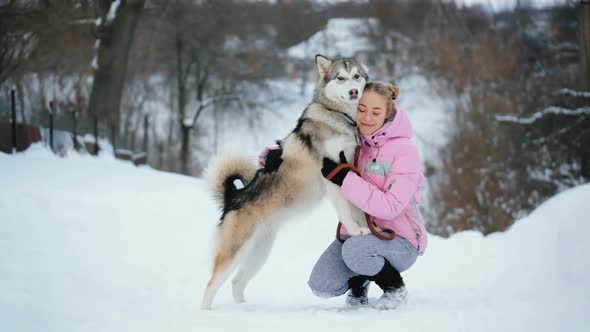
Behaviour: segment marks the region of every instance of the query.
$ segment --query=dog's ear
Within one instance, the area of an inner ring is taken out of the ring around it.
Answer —
[[[320,77],[324,77],[327,73],[328,72],[330,67],[333,63],[333,60],[330,59],[322,55],[316,53],[315,60]]]
[[[361,63],[361,65],[360,63],[361,67],[366,74],[368,78],[369,71],[368,67]]]

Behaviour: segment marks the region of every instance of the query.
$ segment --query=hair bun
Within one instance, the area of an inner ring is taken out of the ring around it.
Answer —
[[[399,95],[399,88],[396,86],[390,84],[389,86],[388,84],[388,88],[392,93],[392,99],[395,100]]]

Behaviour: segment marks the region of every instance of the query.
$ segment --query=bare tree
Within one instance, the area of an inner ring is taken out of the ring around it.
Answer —
[[[18,68],[23,66],[28,59],[33,56],[36,49],[36,37],[29,29],[25,28],[30,14],[30,11],[24,9],[0,8],[0,84],[10,77],[16,72]],[[15,19],[17,17],[22,19]]]
[[[204,1],[198,4],[189,1],[175,0],[171,12],[174,37],[174,47],[175,76],[177,91],[176,97],[178,114],[175,118],[178,122],[180,141],[179,151],[180,171],[185,174],[194,174],[191,155],[193,148],[190,138],[197,134],[199,121],[205,111],[213,111],[220,107],[232,105],[238,111],[244,103],[252,101],[251,94],[237,92],[242,81],[252,85],[258,85],[275,70],[268,63],[275,61],[276,53],[272,52],[275,47],[272,34],[268,32],[264,25],[257,24],[255,16],[249,17],[244,15],[244,5],[232,0],[216,1]],[[249,116],[255,116],[255,111]]]
[[[86,81],[91,55],[93,41],[89,30],[90,14],[91,0],[49,1],[11,1],[6,5],[0,7],[0,84],[16,85],[20,107],[21,118],[33,124],[41,124],[45,110],[45,101],[56,98],[55,103],[60,106],[80,102],[75,108],[81,111],[86,103],[87,90]],[[84,100],[80,101],[75,95],[79,89]],[[77,89],[72,89],[72,85],[78,85]],[[58,90],[52,87],[61,86]]]
[[[120,120],[120,106],[126,76],[128,55],[133,39],[134,31],[146,0],[97,0],[96,4],[98,20],[97,29],[98,33],[96,58],[93,85],[88,107],[90,114],[99,116],[106,120],[114,134]]]
[[[514,221],[559,191],[586,181],[589,150],[583,142],[588,136],[587,126],[590,120],[590,111],[583,106],[587,99],[584,94],[571,90],[577,83],[577,47],[575,43],[575,12],[572,7],[565,6],[543,10],[518,6],[515,11],[498,13],[484,20],[484,25],[473,20],[474,14],[463,10],[451,16],[461,18],[469,34],[460,37],[443,29],[430,42],[439,73],[447,77],[449,85],[464,98],[456,111],[454,131],[442,157],[443,163],[439,176],[434,177],[435,198],[437,214],[430,230],[446,235],[465,229],[477,229],[485,234],[506,229]],[[531,33],[533,27],[542,18],[555,32],[552,36]]]
[[[578,6],[579,27],[580,49],[580,88],[584,91],[590,91],[590,1],[586,0],[581,0]]]

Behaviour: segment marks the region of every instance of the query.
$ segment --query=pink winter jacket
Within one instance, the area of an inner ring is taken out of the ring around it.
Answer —
[[[350,202],[374,218],[377,226],[394,230],[397,235],[406,239],[422,253],[426,250],[428,240],[423,219],[419,210],[420,194],[425,179],[421,168],[419,155],[415,144],[411,141],[412,129],[407,113],[398,110],[394,120],[387,123],[372,135],[361,135],[361,148],[358,162],[359,176],[353,172],[349,172],[343,182],[340,191]],[[342,226],[342,233],[347,234],[346,230]]]

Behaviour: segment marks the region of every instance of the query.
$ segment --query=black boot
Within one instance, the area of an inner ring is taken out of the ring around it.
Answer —
[[[380,272],[371,278],[383,291],[383,294],[375,306],[378,309],[396,309],[399,305],[407,302],[407,291],[402,276],[386,259],[385,264]]]
[[[348,283],[350,291],[349,292],[346,299],[346,302],[349,306],[354,307],[368,304],[368,287],[370,282],[368,276],[359,275],[349,279]]]

